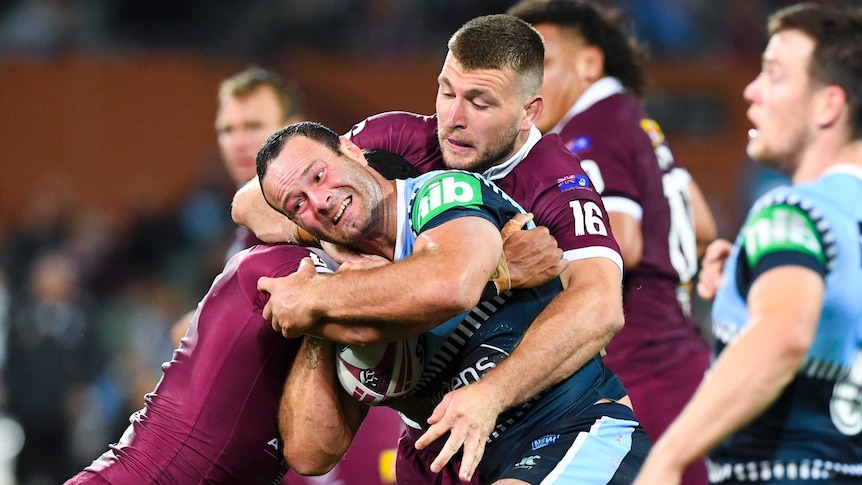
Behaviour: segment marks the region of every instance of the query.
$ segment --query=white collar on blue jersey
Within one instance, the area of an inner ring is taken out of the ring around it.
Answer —
[[[527,155],[532,148],[543,136],[536,126],[532,126],[527,139],[523,146],[511,157],[504,163],[491,167],[482,174],[490,180],[495,180],[503,178],[517,166]]]
[[[576,115],[588,109],[596,103],[613,95],[625,92],[625,88],[617,78],[613,77],[603,77],[589,86],[560,121],[549,133],[560,133],[565,125]]]
[[[862,168],[858,165],[851,163],[841,163],[833,166],[824,171],[823,176],[831,174],[840,173],[851,175],[856,177],[862,180]]]

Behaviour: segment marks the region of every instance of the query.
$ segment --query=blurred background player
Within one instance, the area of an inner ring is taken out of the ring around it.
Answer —
[[[303,120],[301,94],[296,87],[269,70],[253,67],[225,79],[220,85],[218,93],[218,106],[215,124],[219,149],[226,170],[237,187],[255,177],[255,161],[258,150],[270,135],[287,124]],[[394,482],[394,455],[402,425],[397,413],[387,408],[373,408],[368,414],[355,440],[356,446],[351,447],[342,464],[331,472],[325,479],[335,483],[339,476],[350,476],[369,484]],[[261,243],[250,230],[238,225],[233,242],[226,256],[226,260],[241,250]],[[186,332],[193,311],[177,322],[171,330],[176,346]],[[310,481],[289,471],[284,482],[296,485]],[[321,483],[319,478],[314,483]]]
[[[527,0],[512,7],[508,12],[532,24],[542,35],[545,42],[544,98],[546,107],[535,124],[544,133],[558,133],[566,147],[577,156],[594,186],[600,192],[623,257],[625,326],[608,345],[605,363],[618,374],[629,391],[636,413],[653,440],[659,437],[691,397],[710,363],[710,348],[693,319],[691,305],[691,282],[697,271],[699,249],[716,237],[715,222],[697,185],[686,170],[677,164],[657,123],[647,117],[639,103],[646,83],[643,54],[619,12],[580,0]],[[683,482],[688,485],[707,484],[706,466],[701,460],[691,465]]]
[[[259,68],[250,68],[226,79],[221,83],[218,94],[219,103],[215,124],[219,149],[224,165],[234,184],[238,187],[255,177],[255,160],[258,150],[270,135],[285,125],[304,120],[301,95],[295,86],[286,82],[270,71]],[[235,242],[228,251],[227,259],[237,252],[260,242],[252,232],[237,225]]]
[[[717,359],[691,401],[654,447],[638,479],[637,485],[676,484],[686,464],[708,453],[711,483],[862,484],[862,298],[862,208],[858,202],[862,196],[862,12],[857,8],[806,3],[780,9],[767,21],[770,39],[763,54],[761,73],[743,90],[752,126],[746,151],[752,159],[791,176],[793,185],[769,191],[754,204],[733,246],[721,239],[709,246],[704,261],[704,281],[697,287],[702,297],[715,297],[712,311]]]

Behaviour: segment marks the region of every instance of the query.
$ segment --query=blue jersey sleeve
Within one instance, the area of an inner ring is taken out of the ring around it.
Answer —
[[[509,199],[492,183],[480,175],[457,171],[443,171],[426,180],[415,193],[410,205],[410,223],[417,234],[460,217],[480,217],[486,219],[500,229],[512,217],[523,210]]]

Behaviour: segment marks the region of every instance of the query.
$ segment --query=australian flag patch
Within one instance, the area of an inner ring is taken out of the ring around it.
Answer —
[[[584,175],[570,175],[556,179],[560,191],[564,191],[579,188],[589,188],[589,179]]]
[[[583,136],[570,141],[566,145],[570,152],[575,153],[588,149],[591,145],[591,139],[587,136]]]

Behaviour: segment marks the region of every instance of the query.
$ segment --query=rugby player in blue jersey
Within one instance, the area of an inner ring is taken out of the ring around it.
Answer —
[[[688,406],[657,442],[636,485],[677,484],[685,464],[707,453],[711,483],[854,484],[862,483],[862,203],[862,53],[862,12],[849,7],[800,4],[777,11],[768,21],[769,41],[763,55],[761,72],[743,91],[752,125],[747,151],[751,158],[792,176],[793,185],[769,191],[754,204],[734,244],[716,242],[707,249],[704,278],[698,288],[705,297],[714,296],[713,325],[718,357]],[[724,260],[720,278],[717,269]]]
[[[504,362],[537,316],[564,290],[558,277],[537,288],[498,295],[496,289],[484,292],[502,254],[501,228],[511,218],[523,210],[494,184],[478,174],[460,171],[431,171],[420,177],[394,182],[386,180],[368,166],[358,145],[318,124],[308,122],[291,125],[273,135],[258,153],[258,176],[267,201],[305,230],[323,240],[394,261],[390,264],[323,277],[311,273],[310,262],[286,279],[299,282],[292,293],[292,312],[302,317],[280,327],[285,336],[306,333],[349,344],[369,344],[425,332],[429,343],[439,338],[454,346],[448,327],[462,320],[461,315],[482,302],[477,311],[489,316],[483,324],[471,328],[462,346],[439,372],[437,388],[423,391],[434,406],[447,399],[451,379],[481,355],[496,363]],[[576,372],[500,416],[482,455],[467,463],[469,480],[476,465],[487,483],[538,485],[552,479],[557,483],[630,484],[650,443],[631,410],[625,389],[597,354]],[[347,395],[329,407],[317,401],[329,398],[314,380],[306,377],[286,386],[299,397],[287,408],[299,416],[287,428],[296,431],[322,409],[345,406]],[[315,449],[309,443],[320,439],[321,449],[333,454],[325,433],[314,426],[304,438],[287,438],[286,458],[291,465],[307,472],[304,455]],[[415,298],[437,298],[438,306],[436,313],[416,312],[410,307]],[[342,420],[328,419],[319,426],[337,437],[349,436],[354,423],[347,422],[343,433],[338,426]],[[429,422],[427,412],[408,416],[417,423]],[[333,362],[331,351],[308,367],[313,372],[320,361]],[[583,198],[598,198],[593,188],[581,187]],[[333,380],[324,376],[318,379],[330,384]]]

